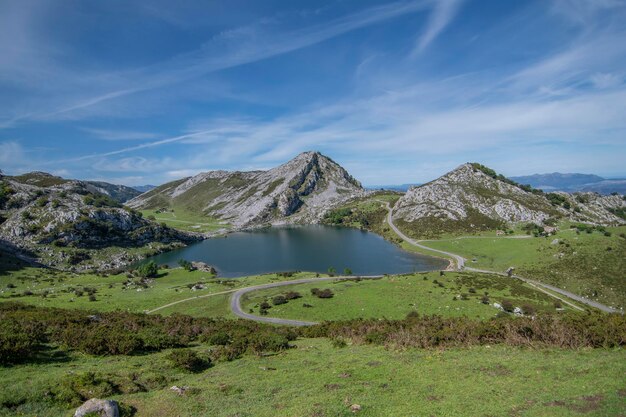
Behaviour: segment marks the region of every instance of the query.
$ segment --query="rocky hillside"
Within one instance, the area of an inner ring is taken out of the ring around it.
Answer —
[[[143,193],[133,188],[122,185],[118,185],[105,182],[97,181],[85,181],[85,183],[93,187],[93,191],[109,196],[112,199],[121,203],[124,203]]]
[[[30,260],[64,269],[86,269],[96,266],[102,269],[114,269],[125,265],[145,255],[181,245],[197,238],[173,230],[142,218],[140,213],[122,206],[106,195],[96,192],[93,185],[79,181],[66,180],[43,173],[31,173],[20,177],[0,176],[0,249]]]
[[[246,227],[267,224],[318,222],[327,210],[352,198],[366,194],[361,184],[350,175],[340,166],[329,158],[317,152],[305,152],[288,162],[275,168],[265,171],[238,172],[214,171],[206,172],[162,185],[128,202],[129,207],[140,209],[180,209],[215,217],[228,222],[236,227]]]
[[[569,218],[576,221],[595,222],[609,224],[620,224],[625,221],[619,215],[619,211],[626,203],[621,196],[602,196],[590,193],[583,193],[572,195],[565,193],[546,193],[529,187],[520,185],[479,164],[467,163],[431,182],[417,187],[412,187],[394,206],[394,218],[407,229],[417,236],[433,236],[448,232],[486,230],[506,227],[509,223],[529,222],[541,224],[552,218]]]
[[[90,192],[103,194],[120,203],[123,203],[141,194],[141,192],[133,188],[122,185],[118,185],[99,181],[82,181],[82,183]],[[73,181],[66,179],[43,172],[36,171],[17,176],[5,176],[6,179],[10,179],[18,183],[43,187],[47,187],[64,184]]]

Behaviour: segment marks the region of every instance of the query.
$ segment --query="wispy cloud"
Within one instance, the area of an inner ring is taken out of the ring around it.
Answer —
[[[412,52],[413,57],[417,55],[427,48],[447,26],[456,15],[460,7],[463,0],[435,0],[435,1],[431,15],[425,28],[420,35]]]
[[[255,62],[301,49],[361,28],[411,13],[415,13],[425,9],[429,2],[425,0],[413,0],[397,2],[369,8],[325,23],[288,32],[272,32],[265,21],[249,26],[224,31],[207,42],[198,50],[176,56],[170,60],[123,73],[107,74],[96,74],[91,77],[96,78],[102,83],[113,82],[118,85],[114,90],[101,92],[96,95],[83,97],[70,104],[63,105],[56,109],[31,111],[11,117],[0,123],[0,127],[10,127],[21,121],[32,119],[39,120],[48,120],[60,117],[129,95],[158,88],[203,76],[215,72]]]
[[[121,130],[114,130],[106,129],[90,128],[84,127],[79,130],[81,130],[91,135],[103,140],[114,141],[139,140],[146,139],[153,139],[157,137],[156,133],[139,131]]]

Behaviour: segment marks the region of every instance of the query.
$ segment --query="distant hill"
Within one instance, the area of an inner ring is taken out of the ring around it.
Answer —
[[[547,174],[536,174],[528,176],[523,176],[511,177],[512,180],[522,184],[528,184],[535,188],[547,191],[561,191],[572,192],[583,191],[596,192],[607,195],[616,192],[620,194],[626,194],[626,179],[606,179],[597,175],[574,173],[560,173],[556,172]]]
[[[117,201],[123,203],[141,194],[142,192],[133,188],[122,185],[111,184],[106,182],[94,181],[85,181],[85,183],[95,187],[97,192],[104,194]]]
[[[157,187],[157,186],[148,184],[148,185],[133,186],[132,188],[142,193],[148,192],[149,191]]]
[[[313,223],[320,220],[323,214],[329,209],[349,199],[366,193],[359,182],[334,161],[318,152],[304,152],[284,164],[266,171],[235,172],[223,171],[210,171],[162,185],[129,201],[128,206],[138,209],[178,209],[214,217],[228,222],[236,227],[245,227],[271,223]]]
[[[99,181],[81,181],[88,191],[103,194],[120,203],[124,203],[129,200],[141,194],[141,192],[133,188],[122,185],[118,185]],[[45,172],[35,171],[16,176],[4,176],[8,179],[26,185],[30,185],[44,188],[66,184],[75,180],[67,179],[49,174]]]
[[[388,185],[375,185],[367,186],[366,189],[374,191],[384,189],[382,190],[387,190],[404,192],[408,191],[409,188],[420,185],[419,183],[410,183],[410,184]]]

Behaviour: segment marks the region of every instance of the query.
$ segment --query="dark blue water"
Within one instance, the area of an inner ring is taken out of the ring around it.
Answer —
[[[329,267],[335,268],[338,274],[342,274],[345,268],[350,268],[355,275],[397,274],[418,271],[435,270],[445,268],[447,262],[437,258],[433,258],[407,252],[392,244],[375,234],[355,229],[320,226],[303,226],[299,227],[274,227],[257,231],[233,233],[221,238],[208,239],[177,250],[165,253],[149,258],[159,264],[177,266],[179,258],[191,261],[201,261],[214,266],[222,277],[234,277],[284,271],[306,271],[326,273]]]

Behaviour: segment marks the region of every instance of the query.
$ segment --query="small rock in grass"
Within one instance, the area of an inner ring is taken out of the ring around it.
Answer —
[[[361,405],[357,404],[352,404],[350,407],[350,411],[354,413],[360,412],[362,408]]]
[[[116,401],[93,398],[86,402],[75,411],[74,417],[83,417],[90,414],[97,414],[103,417],[119,417],[119,409],[118,404]]]

